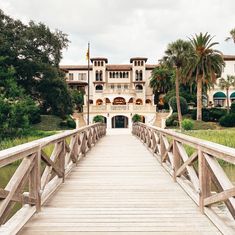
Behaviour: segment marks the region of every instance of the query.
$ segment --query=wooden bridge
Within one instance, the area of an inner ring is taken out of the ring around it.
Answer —
[[[233,184],[226,175],[217,160],[222,160],[231,164],[235,164],[235,150],[230,148],[170,131],[144,125],[140,123],[133,125],[132,135],[128,130],[110,130],[106,135],[106,127],[102,124],[96,124],[76,130],[62,133],[9,149],[0,152],[0,169],[14,162],[18,167],[4,189],[0,189],[0,219],[1,225],[0,234],[40,235],[55,234],[61,235],[68,234],[83,234],[87,235],[100,234],[143,234],[161,234],[165,235],[172,234],[189,235],[204,234],[235,234],[235,198],[235,189]],[[23,206],[13,215],[15,204]]]

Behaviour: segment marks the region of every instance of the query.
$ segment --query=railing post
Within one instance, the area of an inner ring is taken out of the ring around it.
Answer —
[[[34,198],[36,202],[35,204],[36,208],[36,210],[38,213],[41,209],[41,168],[40,170],[41,164],[41,147],[35,154],[34,161],[34,165],[30,173],[29,178],[29,196],[30,198]]]
[[[211,180],[208,168],[206,164],[206,160],[201,149],[198,149],[198,161],[199,179],[199,185],[200,189],[199,196],[199,205],[201,213],[204,213],[204,199],[209,196],[210,196],[210,190]]]
[[[163,136],[161,132],[159,137],[160,139],[160,150],[161,164],[163,163],[163,157],[165,150],[165,146],[163,140]]]
[[[176,182],[176,177],[177,179],[176,173],[179,168],[181,163],[181,159],[177,149],[177,142],[174,138],[173,143],[173,175],[174,173],[173,177],[175,182]]]

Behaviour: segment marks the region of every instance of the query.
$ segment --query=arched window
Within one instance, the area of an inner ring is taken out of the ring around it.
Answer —
[[[98,85],[95,87],[96,91],[102,91],[103,90],[103,86],[102,85]]]
[[[134,66],[137,66],[137,62],[135,60],[134,62]]]
[[[136,101],[136,105],[143,105],[143,103],[142,99],[137,99]]]
[[[130,77],[129,76],[129,72],[126,72],[126,78]]]
[[[89,100],[89,104],[93,104],[93,100]]]
[[[128,102],[129,103],[133,103],[133,98],[130,98]]]
[[[225,103],[226,97],[226,95],[222,92],[216,92],[213,96],[214,106],[217,107],[223,107]]]
[[[100,61],[98,61],[98,66],[100,66]]]
[[[119,74],[120,73],[116,72],[116,78],[119,78]]]
[[[112,73],[110,71],[109,76],[111,79],[112,77]]]
[[[123,78],[123,75],[121,71],[120,74],[120,78]]]
[[[101,66],[103,66],[103,60],[101,63]]]
[[[106,98],[105,101],[106,104],[111,103],[109,98]]]
[[[140,66],[140,61],[138,61],[138,66]]]
[[[143,61],[141,61],[141,66],[143,66]]]
[[[113,71],[112,76],[112,78],[115,78],[115,73]]]
[[[146,104],[151,104],[151,100],[150,99],[146,99]]]
[[[96,105],[102,105],[103,103],[104,102],[100,99],[97,99],[96,101]]]
[[[94,65],[95,66],[97,66],[97,62],[95,60]]]
[[[136,90],[143,90],[143,86],[138,84],[137,86],[136,84]]]
[[[114,97],[113,104],[114,105],[126,105],[126,102],[124,98],[122,97],[116,97],[115,99]]]

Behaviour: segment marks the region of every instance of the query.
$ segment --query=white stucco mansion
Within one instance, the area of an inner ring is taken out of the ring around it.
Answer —
[[[131,58],[129,64],[108,64],[108,59],[106,58],[96,57],[98,58],[91,58],[90,75],[90,97],[89,101],[90,113],[90,123],[92,123],[93,117],[97,115],[103,115],[108,128],[128,127],[130,128],[132,124],[131,120],[134,114],[140,114],[145,122],[146,123],[153,124],[156,117],[156,107],[153,101],[153,94],[152,90],[149,86],[151,72],[158,64],[153,65],[147,64],[147,58],[139,57]],[[84,120],[87,120],[88,84],[88,65],[65,65],[59,67],[66,72],[67,84],[74,89],[84,89],[86,94],[84,99],[85,103],[83,109]],[[221,106],[226,106],[226,91],[222,90],[217,86],[209,91],[205,100],[205,104],[212,107]],[[225,78],[229,75],[235,75],[235,55],[224,55],[225,67],[221,77]],[[229,89],[229,103],[235,101],[235,86]]]
[[[92,122],[94,116],[99,115],[104,116],[108,128],[127,127],[131,127],[132,121],[131,121],[133,114],[140,114],[146,123],[153,123],[156,115],[156,107],[153,103],[153,95],[152,90],[149,86],[149,77],[151,76],[151,72],[156,65],[152,65],[146,64],[148,58],[139,57],[129,59],[131,64],[108,64],[108,58],[91,58],[90,77],[90,122]],[[81,66],[60,66],[67,73],[67,82],[72,88],[81,89],[81,87],[85,87],[86,94],[84,107],[83,108],[84,118],[86,121],[87,109],[87,104],[88,100],[87,96],[88,74],[88,66]]]

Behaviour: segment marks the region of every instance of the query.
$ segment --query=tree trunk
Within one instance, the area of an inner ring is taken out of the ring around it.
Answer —
[[[182,128],[182,124],[181,126],[182,118],[181,110],[180,101],[179,86],[179,71],[176,67],[176,77],[175,81],[176,91],[176,96],[177,108],[178,116],[180,131]]]
[[[197,120],[200,121],[202,120],[202,76],[198,76],[197,81]]]
[[[229,108],[229,90],[230,89],[226,88],[227,102],[227,111],[228,115],[230,111]]]

